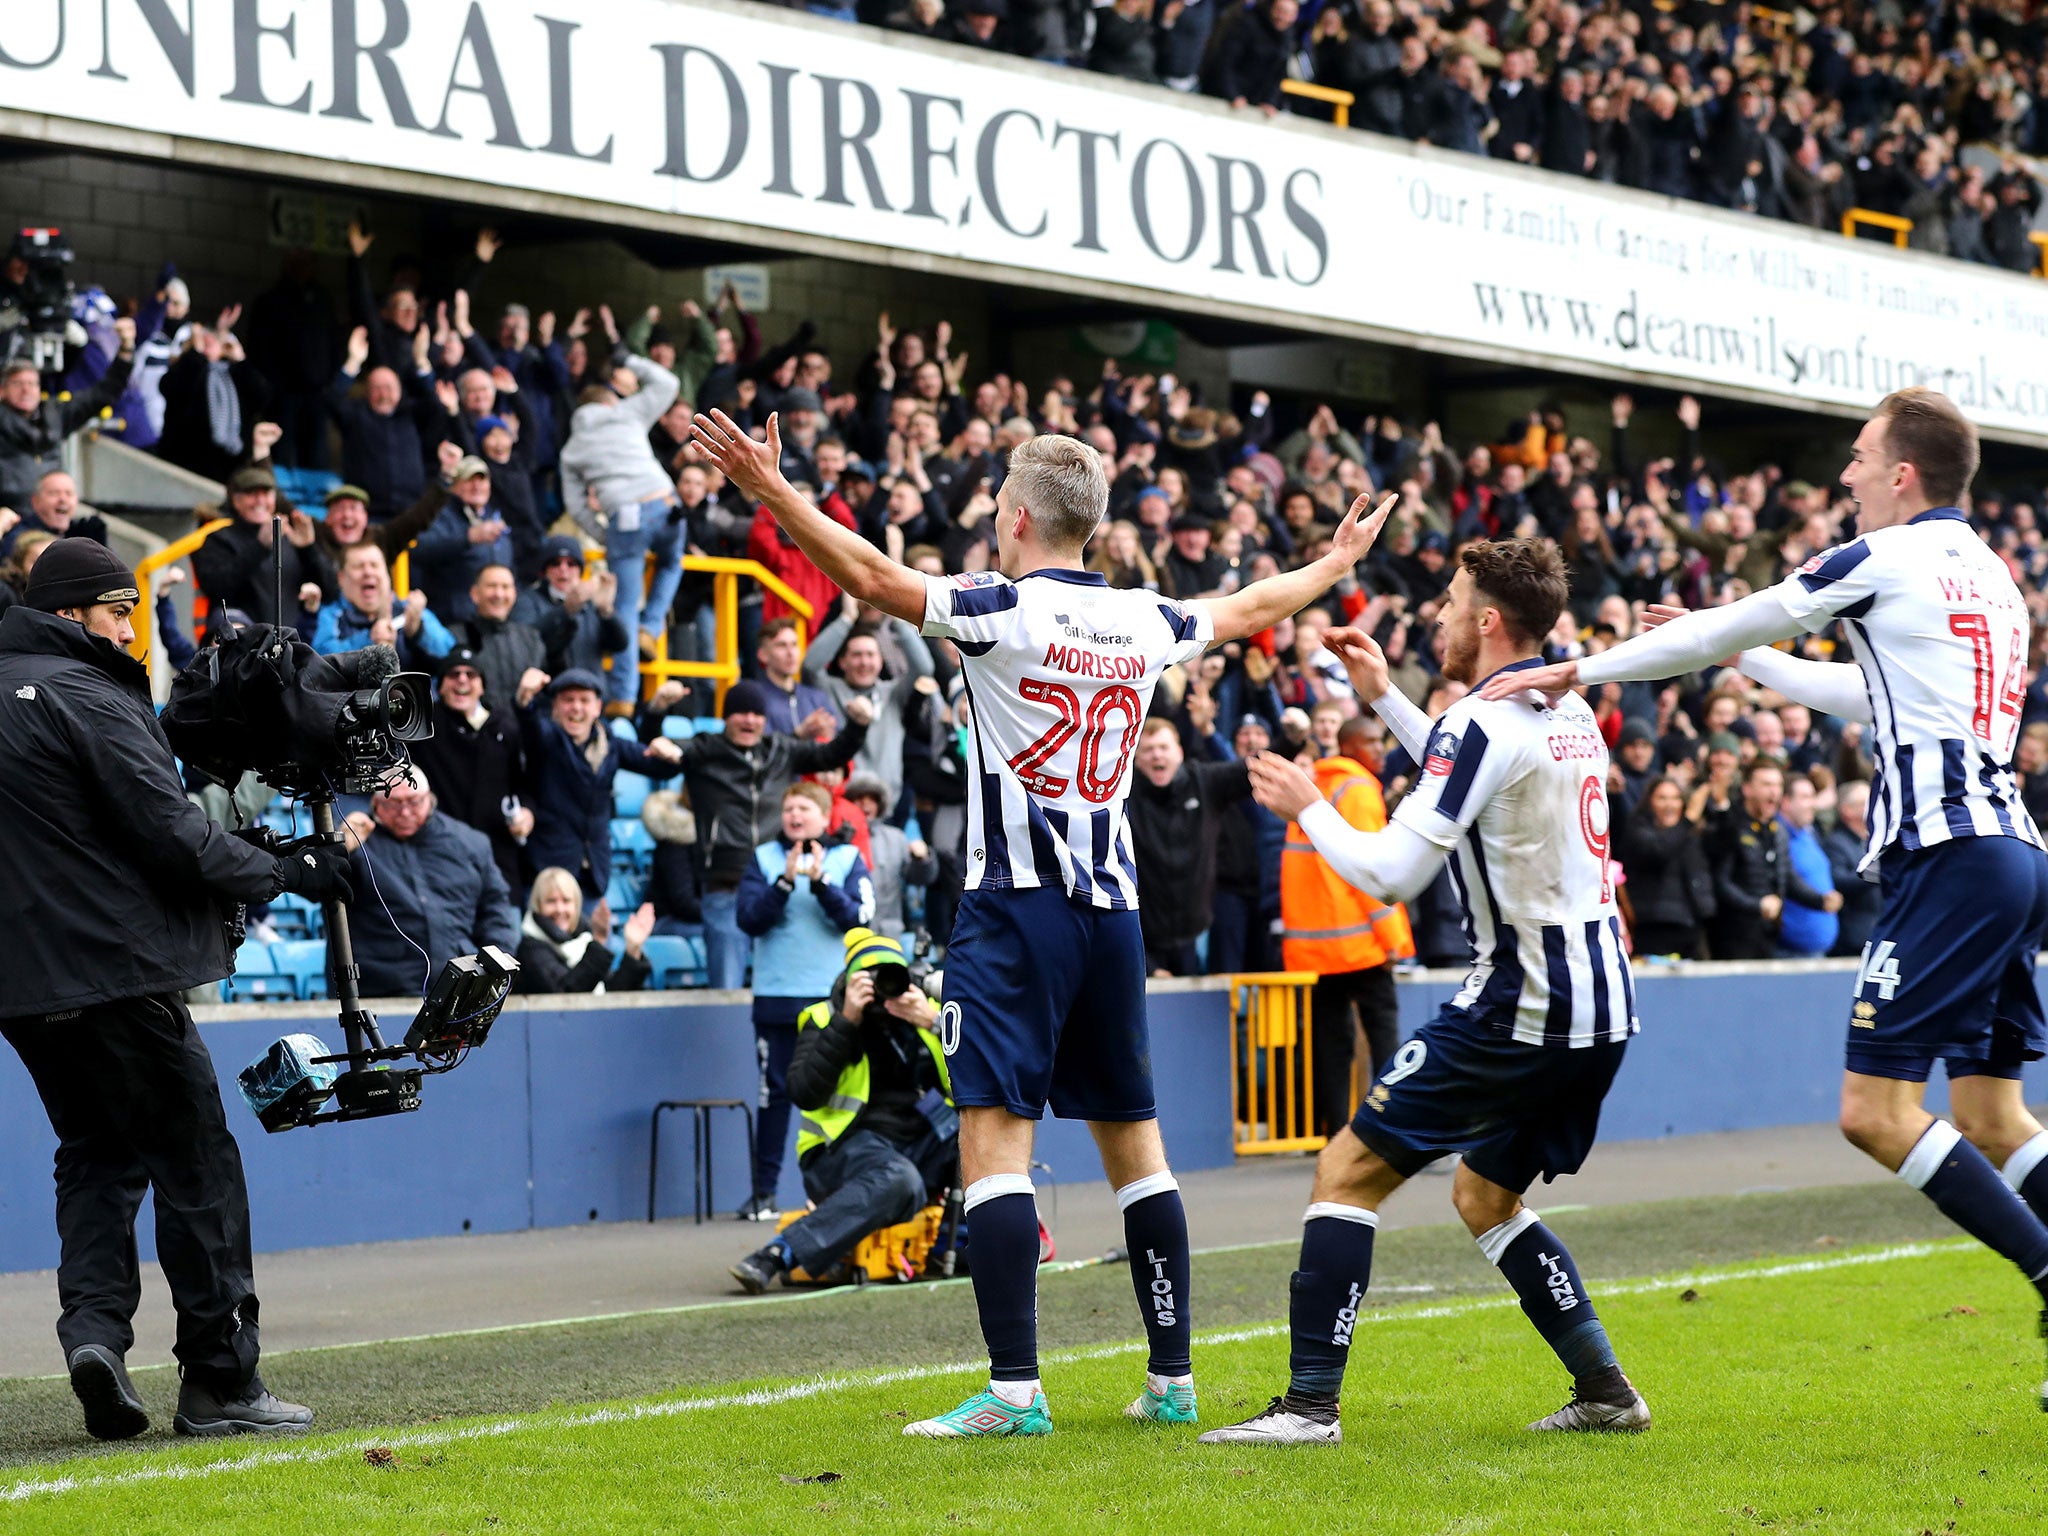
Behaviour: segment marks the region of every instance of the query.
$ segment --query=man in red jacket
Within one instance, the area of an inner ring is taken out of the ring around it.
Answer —
[[[758,506],[750,532],[748,554],[811,604],[812,615],[827,616],[840,601],[841,589],[825,576],[780,528],[767,508]],[[855,519],[842,498],[835,492],[817,503],[821,510],[848,529],[857,531]],[[794,612],[788,603],[771,590],[764,592],[762,616],[764,623]],[[814,634],[820,620],[814,616],[806,627]],[[796,488],[808,498],[812,493],[809,487]]]

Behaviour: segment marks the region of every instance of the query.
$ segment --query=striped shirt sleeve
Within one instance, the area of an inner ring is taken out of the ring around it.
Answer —
[[[1860,618],[1875,604],[1879,588],[1881,562],[1871,558],[1870,544],[1860,538],[1818,553],[1772,590],[1789,615],[1809,632],[1819,632],[1840,618]]]
[[[1206,604],[1198,602],[1184,604],[1161,597],[1157,602],[1159,614],[1172,633],[1173,639],[1167,655],[1167,665],[1190,661],[1202,655],[1215,640],[1214,619]]]
[[[1468,715],[1455,719],[1447,715],[1431,735],[1414,787],[1396,811],[1395,820],[1445,849],[1454,847],[1472,826],[1485,805],[1512,778],[1516,754],[1513,742],[1494,742],[1480,722]]]
[[[926,575],[926,610],[920,632],[923,636],[948,638],[968,646],[991,644],[1007,633],[1017,617],[1019,597],[1016,586],[997,572],[978,572],[951,576]]]

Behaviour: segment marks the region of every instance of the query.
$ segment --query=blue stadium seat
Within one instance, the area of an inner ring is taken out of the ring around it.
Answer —
[[[340,476],[330,471],[276,466],[273,470],[281,492],[316,517],[324,517],[324,499],[327,493],[342,483]]]
[[[256,942],[246,942],[236,951],[234,972],[223,984],[223,994],[226,1001],[235,1002],[292,999],[296,996],[293,980],[279,971],[274,959],[274,947]]]
[[[326,976],[326,945],[323,938],[281,943],[272,946],[273,959],[278,972],[291,978],[295,985],[299,999],[325,998],[328,994]]]
[[[638,818],[616,818],[610,824],[610,844],[616,864],[621,861],[634,873],[644,877],[650,869],[655,845],[652,835]]]
[[[644,953],[652,969],[650,985],[660,990],[704,985],[708,975],[703,940],[699,937],[676,935],[653,935],[645,942]]]
[[[606,895],[616,922],[621,926],[638,908],[641,902],[642,881],[635,875],[615,865]]]
[[[266,920],[281,941],[303,940],[311,936],[309,913],[305,907],[286,903],[281,895],[270,902]]]
[[[653,787],[653,781],[645,776],[621,769],[615,776],[613,791],[613,813],[615,818],[638,817],[646,800]]]
[[[665,737],[678,740],[686,739],[694,733],[694,723],[691,717],[672,715],[663,717],[662,732]]]
[[[611,717],[610,727],[614,735],[624,740],[637,743],[638,735],[633,723],[624,717]]]
[[[694,726],[696,734],[716,734],[722,732],[724,723],[722,718],[712,715],[695,717]]]

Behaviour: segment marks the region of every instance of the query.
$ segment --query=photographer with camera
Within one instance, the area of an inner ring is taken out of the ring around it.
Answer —
[[[63,442],[120,399],[133,367],[136,341],[134,321],[125,315],[113,321],[119,348],[111,367],[91,389],[66,399],[44,399],[41,374],[34,363],[19,357],[0,368],[0,506],[26,506],[43,474],[60,468]]]
[[[753,939],[753,1019],[762,1082],[752,1197],[740,1213],[742,1219],[772,1220],[777,1212],[775,1193],[781,1172],[790,1106],[785,1076],[796,1045],[798,1014],[830,989],[844,962],[843,934],[871,922],[874,906],[872,879],[857,849],[849,843],[825,844],[833,799],[816,784],[797,783],[787,786],[781,799],[781,836],[758,846],[737,891],[736,914],[739,928]]]
[[[950,1078],[938,1030],[939,1008],[914,984],[899,942],[859,927],[845,935],[845,964],[828,997],[798,1015],[796,1047],[788,1071],[789,1096],[801,1112],[797,1145],[800,1168],[814,1209],[729,1271],[748,1294],[760,1294],[793,1268],[819,1277],[872,1231],[909,1220],[955,1177],[958,1118],[950,1097]]]
[[[188,800],[141,662],[128,654],[138,582],[102,544],[81,537],[51,543],[36,561],[22,599],[0,618],[0,901],[11,943],[0,977],[0,1029],[32,1076],[59,1140],[55,1160],[60,1344],[90,1433],[105,1440],[142,1434],[150,1419],[123,1366],[141,1293],[133,1224],[145,1192],[154,1186],[159,1255],[178,1315],[176,1354],[183,1373],[174,1428],[202,1436],[305,1428],[313,1414],[267,1393],[258,1375],[259,1335],[246,1186],[209,1054],[181,999],[187,989],[222,979],[232,968],[228,924],[237,903],[264,903],[286,890],[320,900],[353,899],[346,858],[331,846],[282,858],[229,834]]]

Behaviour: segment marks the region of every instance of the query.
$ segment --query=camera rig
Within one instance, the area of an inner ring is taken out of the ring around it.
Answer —
[[[344,846],[334,813],[337,793],[370,794],[410,769],[407,743],[432,736],[431,696],[425,675],[400,671],[398,655],[387,645],[320,657],[282,625],[230,626],[218,605],[210,619],[207,645],[175,681],[161,723],[177,755],[214,781],[232,788],[246,771],[310,808],[313,832],[289,841],[261,828],[241,834],[285,858],[322,846]],[[346,1050],[335,1054],[310,1034],[283,1037],[238,1076],[243,1097],[268,1131],[411,1112],[420,1108],[424,1077],[451,1070],[485,1040],[510,991],[519,963],[494,946],[445,962],[399,1045],[388,1044],[361,997],[346,908],[332,898],[323,903],[328,959]],[[281,571],[285,530],[280,517],[272,524],[277,614],[285,611]]]

